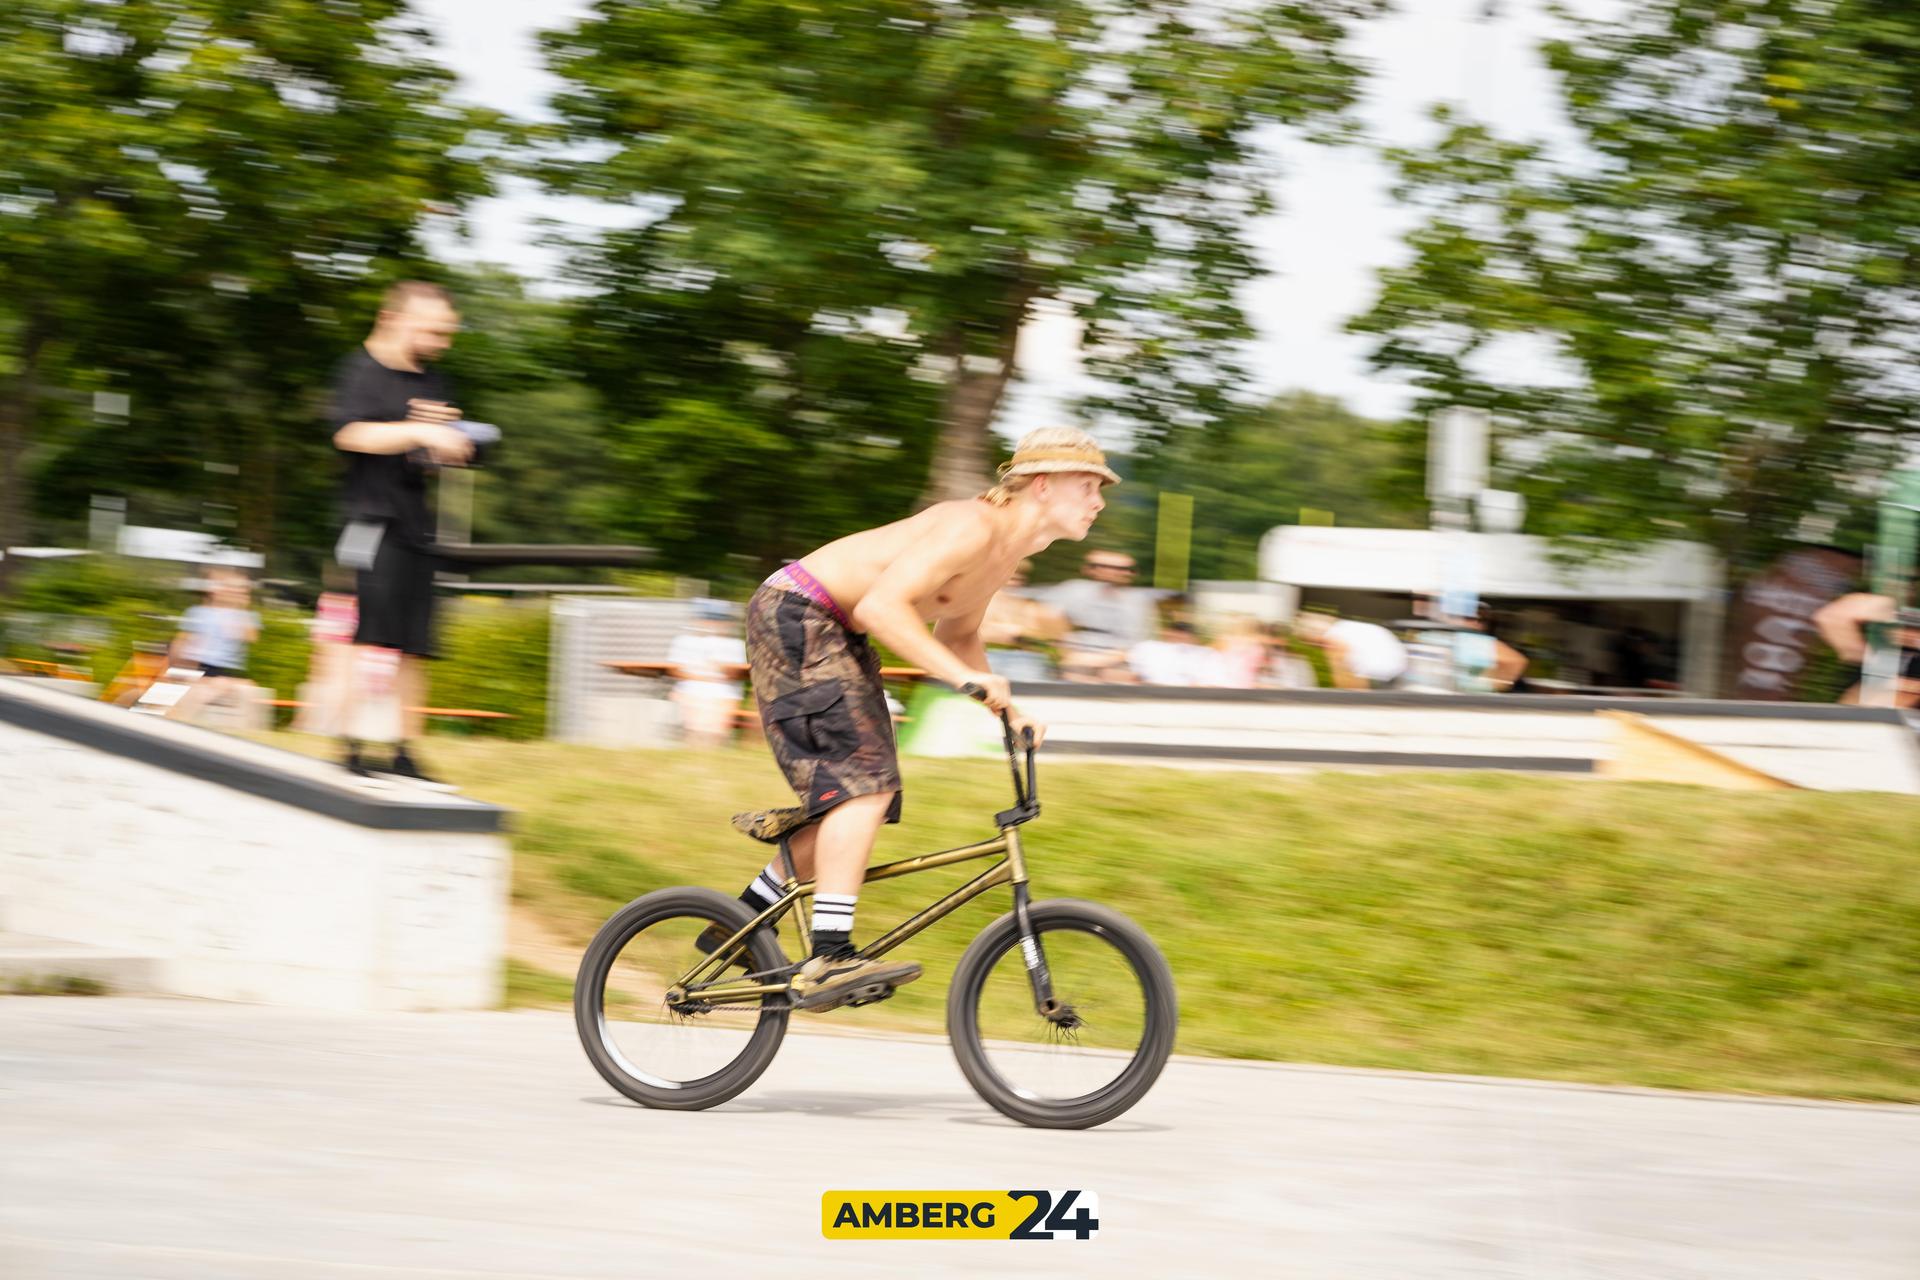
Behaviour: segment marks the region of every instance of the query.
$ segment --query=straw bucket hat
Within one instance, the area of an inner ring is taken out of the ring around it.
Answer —
[[[1002,481],[1018,476],[1062,473],[1088,472],[1101,476],[1103,484],[1119,483],[1120,477],[1107,466],[1104,453],[1089,434],[1078,429],[1065,427],[1047,427],[1031,431],[1019,441],[1012,458],[999,466],[997,474]]]

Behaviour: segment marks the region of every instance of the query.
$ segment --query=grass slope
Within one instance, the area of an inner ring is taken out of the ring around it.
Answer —
[[[1042,767],[1043,817],[1026,831],[1036,897],[1088,897],[1126,912],[1152,932],[1172,962],[1182,999],[1181,1052],[1663,1086],[1920,1102],[1920,799],[1855,794],[1751,793],[1484,774],[1276,775],[1084,766]],[[737,891],[767,854],[726,825],[733,811],[784,802],[785,789],[765,752],[616,752],[543,743],[437,740],[429,758],[474,794],[517,809],[515,900],[559,937],[582,944],[613,907],[654,888],[687,882]],[[1008,795],[1004,769],[988,761],[907,761],[906,823],[884,832],[876,861],[980,839]],[[902,950],[927,965],[927,977],[882,1006],[831,1015],[871,1024],[939,1030],[946,979],[966,942],[1009,903],[1003,890],[967,908]],[[981,869],[978,863],[874,886],[861,898],[859,933],[868,937]],[[568,980],[516,965],[516,1001],[564,999]]]

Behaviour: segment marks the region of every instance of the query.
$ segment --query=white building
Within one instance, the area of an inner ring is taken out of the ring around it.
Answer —
[[[1520,534],[1281,525],[1264,536],[1259,553],[1260,577],[1296,591],[1295,607],[1330,606],[1345,616],[1384,622],[1408,617],[1417,598],[1467,589],[1491,604],[1507,624],[1503,636],[1518,630],[1554,654],[1554,673],[1564,684],[1607,684],[1607,643],[1630,628],[1640,628],[1667,648],[1679,686],[1695,696],[1715,696],[1723,626],[1723,571],[1716,557],[1703,545],[1676,541],[1654,543],[1632,554],[1589,563],[1563,564],[1553,557],[1549,540]]]

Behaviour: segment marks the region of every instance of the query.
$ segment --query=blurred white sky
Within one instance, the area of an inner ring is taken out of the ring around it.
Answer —
[[[1408,391],[1366,370],[1363,341],[1340,332],[1345,321],[1370,303],[1377,269],[1405,260],[1399,241],[1413,220],[1390,200],[1388,169],[1363,147],[1334,149],[1278,142],[1280,213],[1256,227],[1253,235],[1270,273],[1249,287],[1242,299],[1260,333],[1256,362],[1264,389],[1301,388],[1337,396],[1364,413],[1392,417],[1408,404]],[[1540,0],[1399,0],[1400,13],[1362,26],[1351,51],[1373,69],[1361,115],[1377,142],[1413,143],[1433,136],[1428,107],[1451,100],[1510,135],[1567,139],[1552,83],[1535,50],[1554,25]],[[442,55],[461,77],[464,98],[525,117],[544,114],[541,104],[556,83],[541,70],[533,33],[571,21],[589,8],[585,0],[419,0],[419,8],[438,31]],[[589,228],[623,221],[625,215],[549,199],[518,185],[476,210],[471,242],[443,248],[454,258],[505,263],[537,283],[553,278],[555,256],[537,243],[541,216]],[[1061,315],[1036,319],[1022,336],[1022,381],[1002,415],[1001,428],[1012,434],[1059,418],[1059,403],[1081,388],[1074,323]],[[1588,0],[1573,7],[1589,14],[1616,7],[1618,0]]]

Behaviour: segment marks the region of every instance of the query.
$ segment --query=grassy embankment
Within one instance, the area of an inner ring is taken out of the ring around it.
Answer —
[[[1084,766],[1042,768],[1043,819],[1027,830],[1036,894],[1104,901],[1146,925],[1170,958],[1182,996],[1180,1052],[1662,1086],[1920,1102],[1920,800],[1869,795],[1727,793],[1691,788],[1482,775],[1292,776]],[[515,914],[543,943],[524,947],[509,972],[512,1002],[564,1001],[579,948],[615,906],[656,887],[691,882],[737,891],[766,855],[726,824],[733,811],[781,802],[786,792],[765,752],[616,752],[539,743],[436,740],[430,759],[475,795],[515,808]],[[975,840],[1007,798],[1004,769],[991,762],[909,760],[906,823],[883,834],[879,860]],[[1008,902],[999,891],[944,922],[902,951],[927,965],[927,977],[882,1006],[831,1015],[864,1025],[940,1029],[946,978],[965,943]],[[973,864],[875,886],[861,899],[859,932],[867,936],[980,869]]]

